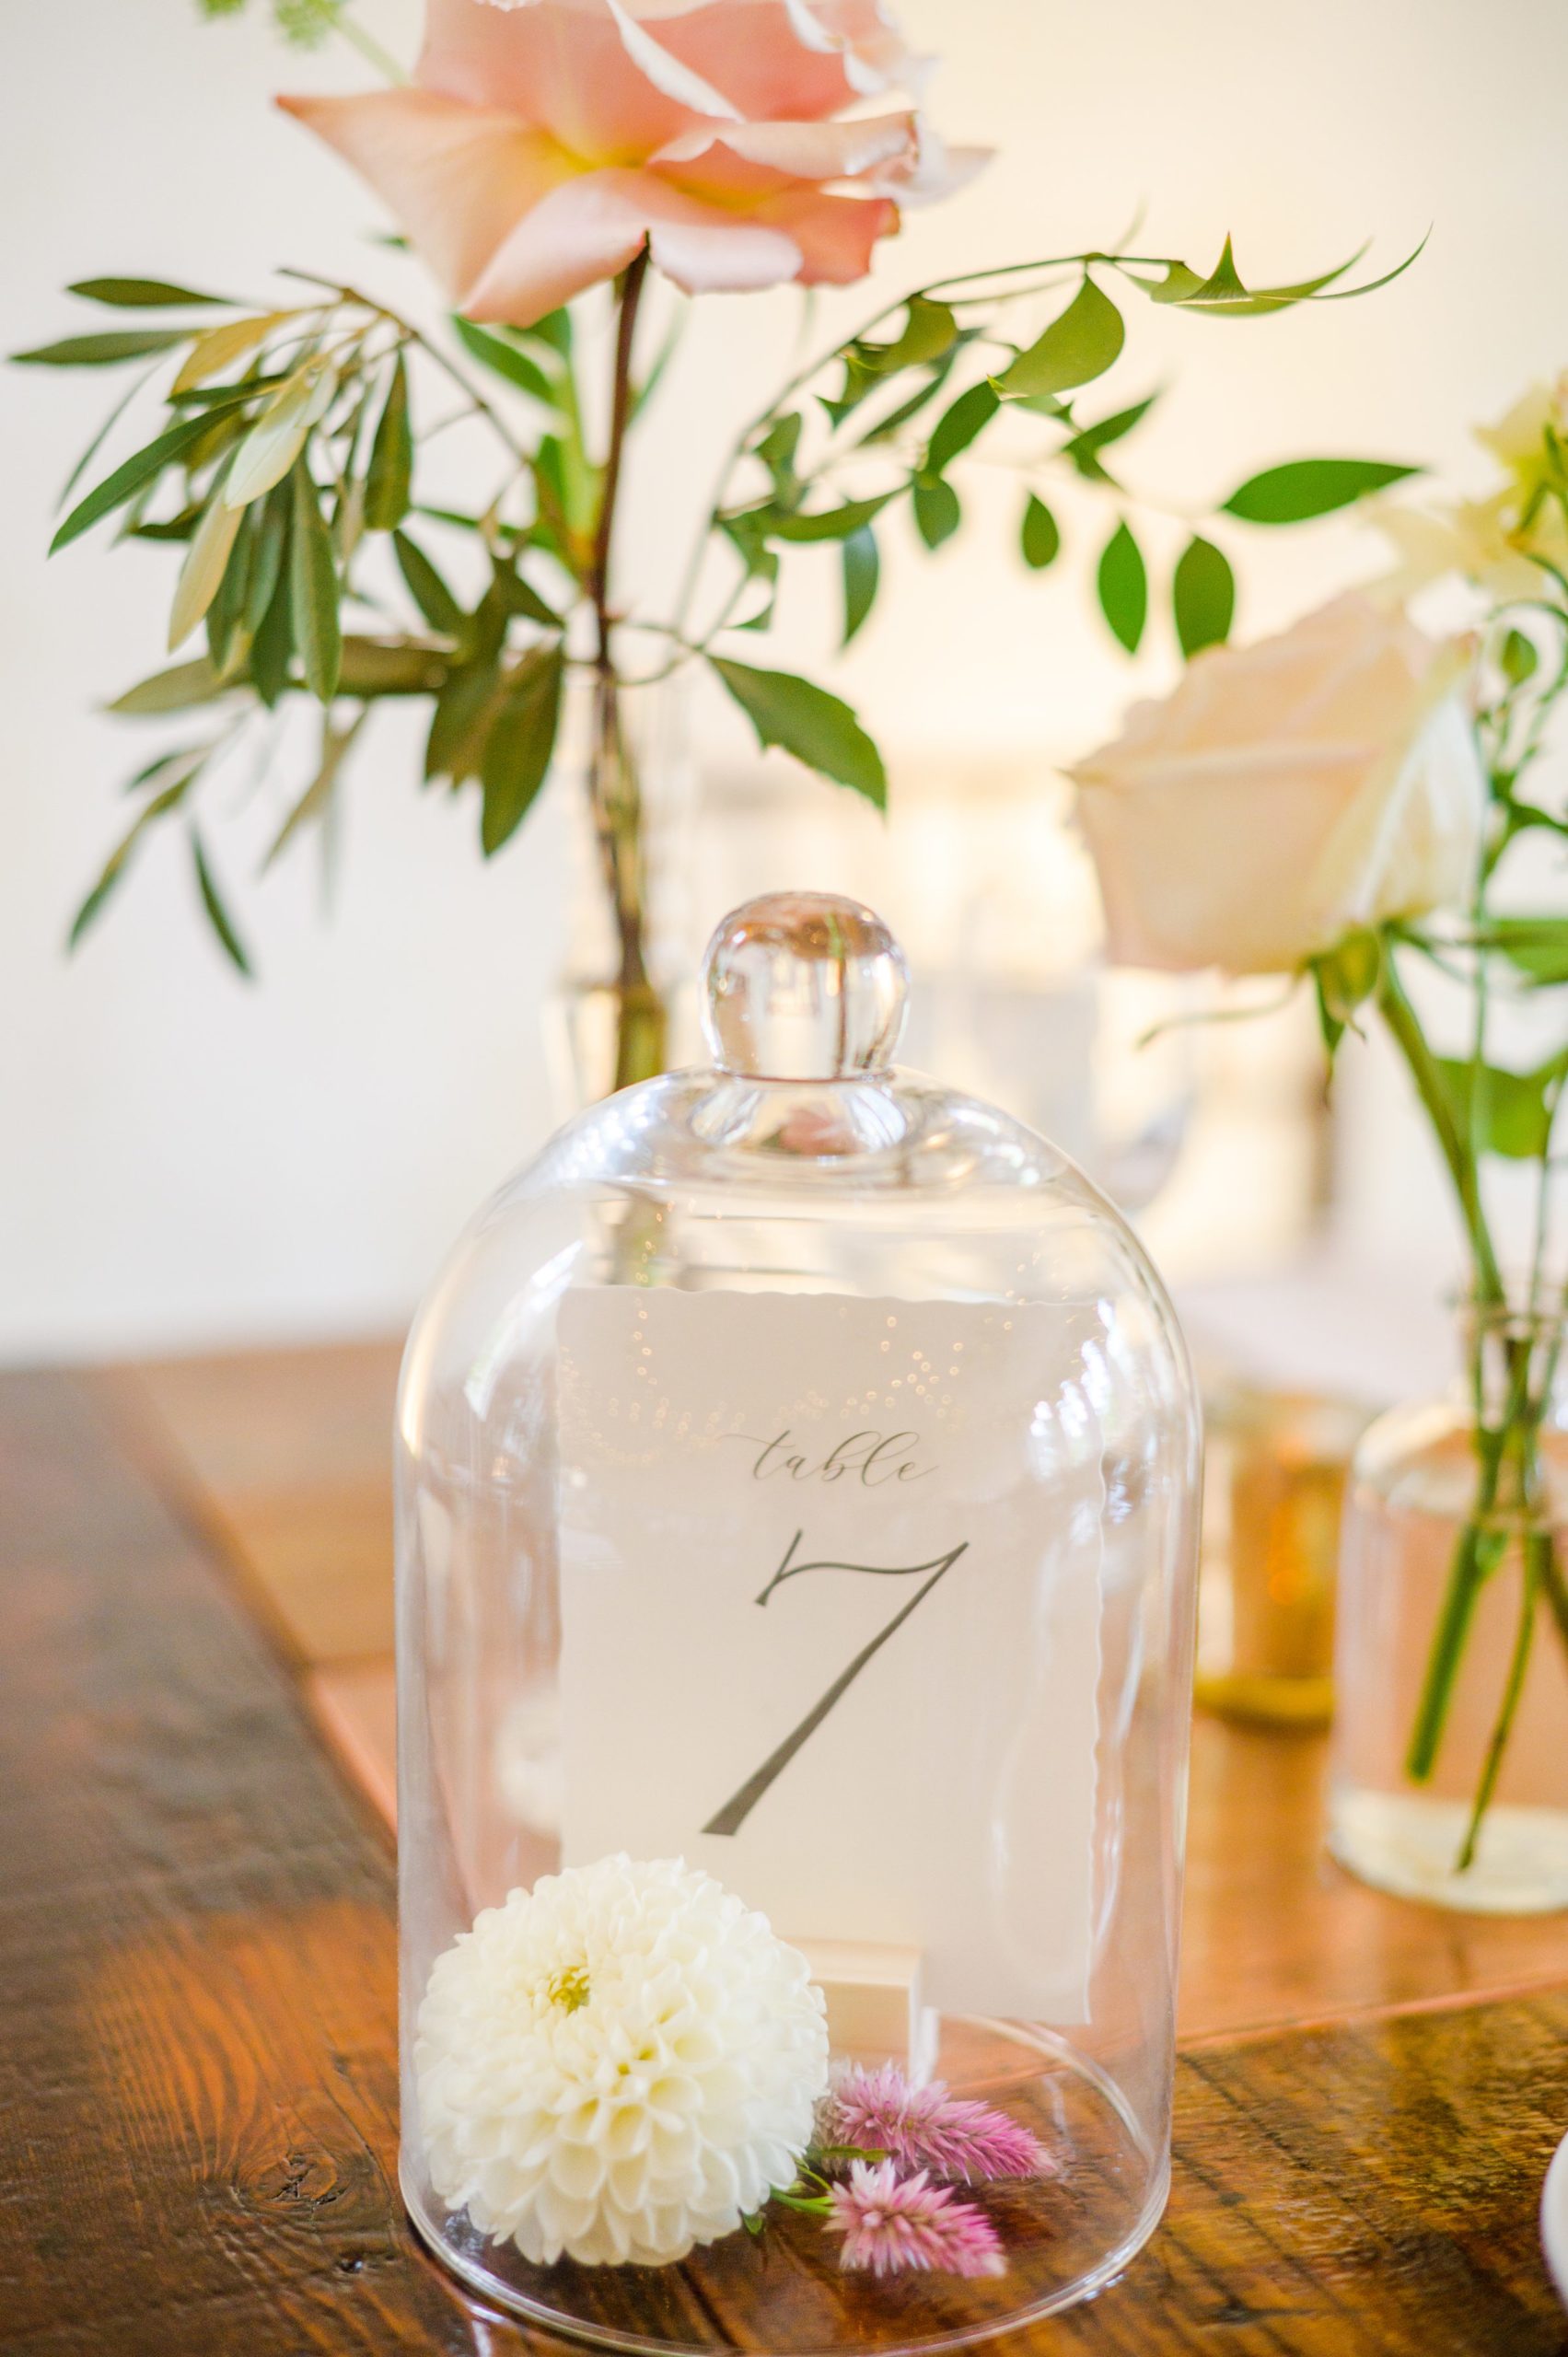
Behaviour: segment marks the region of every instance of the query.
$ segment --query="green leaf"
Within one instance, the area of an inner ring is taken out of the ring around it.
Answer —
[[[1059,455],[1068,459],[1086,481],[1108,484],[1112,480],[1099,462],[1099,453],[1107,447],[1123,437],[1138,424],[1158,397],[1156,393],[1078,432],[1063,446]]]
[[[1173,584],[1174,616],[1179,642],[1184,656],[1189,659],[1206,646],[1224,643],[1229,634],[1234,614],[1236,586],[1231,565],[1219,549],[1200,536],[1192,537],[1177,565]]]
[[[232,506],[244,506],[288,475],[312,430],[331,403],[338,384],[337,371],[326,361],[315,358],[295,372],[270,401],[247,434],[236,456],[224,495]]]
[[[513,835],[535,799],[548,774],[558,728],[564,668],[564,651],[560,642],[532,651],[517,672],[490,728],[482,761],[482,802],[481,837],[484,856],[493,856]]]
[[[1544,1156],[1550,1146],[1553,1113],[1568,1058],[1568,1051],[1533,1071],[1520,1074],[1497,1066],[1449,1059],[1435,1059],[1460,1136],[1473,1136],[1479,1150],[1509,1159],[1532,1160]]]
[[[286,552],[290,497],[286,488],[280,486],[268,495],[256,530],[242,620],[246,633],[253,638],[263,623],[274,596]]]
[[[809,543],[845,539],[875,519],[896,493],[886,493],[842,504],[830,510],[808,515],[783,514],[771,508],[749,512],[758,517],[760,528],[768,535],[794,543]]]
[[[565,361],[570,363],[574,346],[574,330],[569,308],[563,306],[533,323],[529,332],[533,338],[541,341]]]
[[[293,310],[280,310],[229,321],[204,332],[197,338],[173,383],[171,400],[197,389],[215,375],[261,344],[276,326],[297,315]],[[255,388],[248,387],[237,389],[250,391]]]
[[[501,336],[454,313],[452,319],[453,330],[467,351],[494,374],[553,411],[560,408],[559,387],[525,351]]]
[[[170,406],[178,410],[201,410],[210,416],[221,411],[262,403],[288,381],[288,371],[268,375],[247,375],[233,384],[192,386],[182,392],[171,389],[168,398]]]
[[[726,690],[750,720],[762,747],[779,746],[813,770],[863,795],[878,808],[886,807],[887,780],[881,756],[847,703],[796,675],[756,668],[712,656],[708,662]]]
[[[202,903],[220,944],[240,974],[247,979],[252,979],[253,969],[226,909],[209,865],[200,836],[192,827],[191,838],[195,873]]]
[[[393,531],[393,548],[405,585],[424,620],[434,630],[452,638],[460,634],[468,617],[431,560],[419,546],[401,531]]]
[[[67,937],[67,950],[74,950],[125,874],[132,856],[147,828],[180,804],[213,749],[204,745],[167,759],[176,766],[176,772],[162,790],[144,806],[127,832],[117,845],[75,914]],[[144,772],[144,780],[153,772]]]
[[[368,701],[391,696],[423,697],[439,692],[453,674],[451,658],[444,649],[415,639],[384,639],[346,633],[343,638],[339,692]]]
[[[1118,308],[1091,278],[1086,277],[1070,305],[1032,346],[1020,354],[998,379],[998,389],[1005,399],[1058,394],[1091,381],[1109,370],[1120,354],[1125,339],[1125,327]]]
[[[307,684],[313,694],[325,704],[337,691],[342,661],[339,585],[328,528],[319,507],[317,491],[303,452],[294,463],[290,595],[295,629]]]
[[[541,484],[567,527],[568,535],[590,537],[596,523],[601,482],[601,471],[587,459],[579,435],[574,430],[565,437],[547,435],[540,444],[532,460],[537,491]]]
[[[1359,927],[1345,935],[1330,950],[1308,960],[1316,994],[1320,1030],[1330,1064],[1346,1029],[1353,1026],[1358,1010],[1374,997],[1382,981],[1384,951],[1380,935],[1372,928]]]
[[[1247,289],[1237,272],[1228,238],[1217,271],[1206,281],[1179,260],[1167,263],[1163,278],[1151,281],[1135,273],[1128,273],[1157,302],[1189,307],[1221,317],[1258,316],[1311,300],[1334,301],[1354,299],[1389,284],[1411,266],[1428,242],[1425,236],[1409,256],[1378,278],[1347,289],[1335,285],[1362,257],[1365,247],[1331,270],[1303,281],[1260,288]]]
[[[292,585],[292,528],[285,510],[284,535],[274,591],[250,644],[250,671],[258,697],[269,710],[274,708],[290,686],[295,644],[295,632]]]
[[[1512,685],[1518,686],[1530,678],[1538,668],[1539,658],[1538,651],[1529,637],[1516,628],[1510,628],[1504,636],[1499,658],[1504,676]]]
[[[916,528],[926,547],[934,552],[959,529],[962,512],[958,493],[945,478],[916,477],[912,485],[912,505]]]
[[[425,750],[424,773],[426,780],[446,777],[456,786],[481,773],[486,742],[500,699],[501,679],[498,664],[490,661],[453,670],[437,696]]]
[[[910,366],[936,366],[945,376],[963,338],[950,307],[916,296],[908,302],[905,326],[898,337],[883,344],[859,337],[841,349],[844,369],[843,392],[837,401],[822,400],[822,405],[835,429],[873,391]],[[888,430],[888,420],[880,430]]]
[[[168,349],[189,341],[189,331],[148,329],[109,332],[64,339],[47,345],[10,354],[15,364],[70,366],[115,365]]]
[[[938,421],[931,438],[922,471],[927,477],[940,477],[951,462],[971,445],[1001,408],[1001,399],[990,382],[979,382],[961,393]]]
[[[879,583],[880,563],[876,536],[870,525],[865,523],[845,539],[842,545],[844,622],[842,644],[847,646],[862,628],[874,605]]]
[[[1054,561],[1061,548],[1060,531],[1052,512],[1037,495],[1030,493],[1026,502],[1020,533],[1022,552],[1026,563],[1035,570],[1046,570]]]
[[[208,651],[215,668],[226,678],[240,676],[250,650],[244,628],[250,570],[255,534],[254,513],[240,510],[240,526],[206,615]]]
[[[190,450],[210,430],[207,418],[186,419],[159,435],[156,440],[127,459],[87,494],[66,517],[58,528],[49,547],[52,555],[155,482],[163,470]]]
[[[127,521],[122,528],[122,537],[172,544],[188,544],[192,538],[205,513],[204,503],[196,501],[172,517],[150,521]]]
[[[883,377],[908,366],[936,361],[946,354],[957,342],[959,331],[956,318],[949,306],[918,295],[908,301],[904,329],[892,343],[875,350],[877,373]]]
[[[564,629],[564,620],[517,570],[497,563],[494,574],[494,581],[509,612],[556,631]]]
[[[168,647],[171,652],[178,648],[206,613],[222,582],[243,517],[242,512],[226,506],[219,496],[213,496],[192,540],[178,581],[168,625]]]
[[[401,523],[408,511],[412,477],[413,447],[410,419],[408,378],[401,351],[395,359],[387,396],[374,435],[366,482],[365,521],[372,530],[389,530]]]
[[[1568,983],[1568,917],[1522,915],[1495,918],[1469,936],[1470,946],[1504,956],[1535,987],[1554,987]]]
[[[1420,470],[1407,465],[1345,459],[1297,460],[1265,470],[1247,480],[1224,503],[1224,511],[1247,521],[1268,526],[1285,525],[1330,514]]]
[[[504,652],[512,608],[502,576],[495,573],[473,612],[463,617],[455,655],[461,664],[498,661]]]
[[[1098,571],[1098,590],[1100,607],[1114,635],[1129,654],[1135,653],[1142,639],[1147,613],[1147,575],[1142,553],[1125,521],[1118,526],[1101,556]]]
[[[858,447],[868,447],[893,439],[900,430],[930,402],[948,380],[958,354],[958,346],[955,345],[952,351],[934,367],[926,382],[860,435]]]
[[[751,544],[742,550],[746,563],[748,582],[756,581],[763,585],[767,593],[762,605],[737,627],[754,633],[764,632],[771,627],[775,607],[781,566],[778,551],[762,544]]]
[[[124,716],[158,716],[210,702],[225,692],[229,683],[223,680],[204,656],[163,670],[136,684],[105,707],[110,714]]]
[[[291,808],[263,858],[261,872],[265,874],[305,826],[324,820],[331,805],[343,762],[354,741],[366,716],[362,710],[344,728],[335,728],[324,714],[321,755],[316,775]]]
[[[119,277],[99,277],[72,284],[66,291],[76,296],[116,308],[139,308],[232,307],[230,298],[221,297],[161,280]]]
[[[799,485],[796,463],[805,421],[797,411],[777,418],[756,446],[753,454],[767,470],[773,482],[775,500],[798,497]]]
[[[64,507],[122,417],[156,372],[156,363],[137,375],[117,401],[72,469],[58,495],[56,508]]]
[[[1235,264],[1231,239],[1227,235],[1217,267],[1210,277],[1190,292],[1176,299],[1194,305],[1228,303],[1248,299],[1249,291],[1241,280]]]
[[[1177,304],[1185,303],[1200,291],[1204,283],[1202,275],[1179,260],[1172,260],[1167,264],[1164,277],[1157,282],[1136,277],[1135,283],[1144,287],[1156,303]]]
[[[461,511],[416,502],[410,511],[429,520],[445,524],[453,528],[487,537],[493,528],[504,535],[513,533],[516,528],[508,526],[495,526],[493,517],[483,517]]]

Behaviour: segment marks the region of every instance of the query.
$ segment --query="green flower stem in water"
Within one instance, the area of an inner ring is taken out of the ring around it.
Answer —
[[[1472,1373],[1476,1409],[1477,1491],[1474,1507],[1459,1534],[1435,1630],[1405,1762],[1411,1782],[1427,1782],[1434,1772],[1463,1656],[1481,1592],[1503,1563],[1516,1532],[1521,1542],[1521,1601],[1518,1634],[1457,1868],[1461,1873],[1473,1863],[1481,1823],[1495,1790],[1527,1671],[1538,1599],[1544,1591],[1567,1643],[1568,1603],[1549,1528],[1532,1519],[1551,1510],[1540,1495],[1539,1433],[1550,1389],[1550,1375],[1531,1396],[1532,1332],[1502,1336],[1508,1377],[1506,1399],[1495,1424],[1484,1419],[1484,1358],[1489,1312],[1505,1315],[1505,1293],[1481,1198],[1474,1142],[1461,1133],[1444,1080],[1388,952],[1379,986],[1379,1006],[1431,1120],[1452,1180],[1471,1248],[1476,1277],[1477,1330],[1472,1345]]]
[[[1532,1647],[1542,1557],[1552,1552],[1552,1538],[1546,1528],[1526,1532],[1522,1547],[1522,1590],[1519,1623],[1504,1693],[1491,1737],[1469,1821],[1457,1864],[1457,1871],[1465,1872],[1473,1863],[1481,1823],[1495,1789],[1508,1739],[1523,1689]]]

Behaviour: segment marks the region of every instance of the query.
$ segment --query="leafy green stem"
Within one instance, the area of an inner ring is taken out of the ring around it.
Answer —
[[[646,842],[637,770],[626,739],[614,647],[615,618],[610,598],[613,539],[627,431],[633,405],[633,366],[637,319],[650,263],[649,249],[645,245],[623,274],[619,291],[609,439],[586,589],[593,613],[596,637],[593,749],[588,784],[592,819],[618,942],[615,1086],[621,1089],[664,1069],[667,1016],[647,966],[645,909]]]
[[[335,295],[342,303],[355,305],[395,329],[401,339],[418,347],[465,395],[475,412],[491,427],[520,469],[530,466],[530,455],[505,419],[459,365],[404,316],[354,286],[295,267],[285,267],[280,274],[321,287]]]
[[[1500,1306],[1504,1298],[1504,1288],[1481,1197],[1475,1156],[1469,1139],[1460,1132],[1444,1079],[1400,978],[1391,946],[1384,958],[1378,989],[1378,1004],[1391,1036],[1403,1057],[1435,1135],[1456,1192],[1474,1260],[1478,1300]]]

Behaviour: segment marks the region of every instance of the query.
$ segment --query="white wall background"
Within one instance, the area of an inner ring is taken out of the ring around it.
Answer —
[[[412,742],[383,719],[353,776],[335,913],[322,923],[314,862],[287,863],[251,889],[255,812],[215,839],[264,978],[248,990],[219,962],[197,920],[179,837],[158,843],[76,960],[60,955],[66,918],[120,823],[116,787],[156,743],[92,709],[159,660],[172,559],[87,541],[44,567],[53,495],[104,406],[107,378],[33,370],[0,382],[0,717],[5,756],[0,930],[0,1356],[53,1355],[381,1329],[400,1320],[460,1219],[547,1125],[536,1006],[563,940],[556,819],[547,810],[487,869],[475,854],[473,809],[417,795]],[[1027,0],[906,0],[906,19],[947,60],[933,97],[943,127],[1001,149],[988,177],[947,210],[917,217],[877,268],[889,293],[943,270],[1108,241],[1146,201],[1145,246],[1210,261],[1232,227],[1244,271],[1288,278],[1340,257],[1370,233],[1389,261],[1434,227],[1419,267],[1377,298],[1242,324],[1143,316],[1127,381],[1176,386],[1137,446],[1136,482],[1202,501],[1275,457],[1344,449],[1468,468],[1466,422],[1497,413],[1525,381],[1567,363],[1568,189],[1562,147],[1568,17],[1556,0],[1304,0],[1103,1],[1091,11]],[[56,291],[68,278],[122,270],[251,290],[286,260],[355,273],[406,299],[411,266],[366,244],[376,208],[339,165],[267,106],[273,87],[362,82],[352,58],[284,56],[258,17],[203,27],[180,0],[57,0],[9,16],[0,144],[6,347],[90,322]],[[1016,495],[1000,482],[941,564],[906,561],[843,678],[892,760],[991,751],[1057,761],[1104,733],[1134,683],[1159,683],[1172,666],[1163,629],[1135,669],[1113,661],[1084,619],[1085,556],[1031,582],[1000,554]],[[713,447],[791,350],[799,308],[789,295],[703,306],[645,447],[626,542],[640,586],[656,592],[704,498]],[[1349,1216],[1365,1249],[1409,1253],[1443,1231],[1439,1202],[1387,1074],[1351,1082],[1377,1149],[1374,1180],[1351,1184]],[[1274,540],[1232,536],[1245,575],[1242,629],[1272,627],[1375,557],[1354,528],[1337,524]],[[791,600],[779,655],[820,656],[834,599],[825,565]],[[699,704],[698,749],[726,761],[744,749],[733,715]],[[412,0],[386,0],[370,20],[407,51],[414,35]],[[780,793],[826,792],[780,762]],[[829,312],[853,323],[865,290]]]

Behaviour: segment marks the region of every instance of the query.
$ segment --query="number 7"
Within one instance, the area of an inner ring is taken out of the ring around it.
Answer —
[[[928,1571],[932,1575],[845,1668],[797,1725],[702,1829],[708,1835],[732,1836],[738,1833],[753,1808],[878,1652],[967,1550],[967,1540],[939,1559],[910,1567],[889,1568],[830,1562],[797,1564],[792,1562],[803,1534],[797,1531],[776,1574],[756,1601],[764,1607],[773,1589],[784,1580],[807,1572],[837,1570],[893,1577],[916,1577]]]

